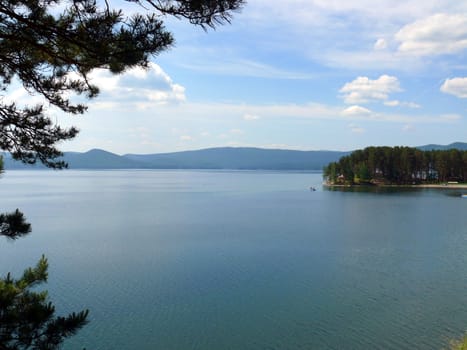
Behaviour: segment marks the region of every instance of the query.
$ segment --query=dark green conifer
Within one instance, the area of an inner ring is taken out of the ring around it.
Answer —
[[[362,150],[354,151],[350,155],[343,157],[337,162],[327,165],[324,169],[323,175],[331,183],[340,183],[352,184],[359,182],[380,184],[378,183],[401,185],[409,185],[422,183],[467,182],[467,152],[457,149],[422,151],[416,148],[404,147],[369,147]]]
[[[70,100],[69,95],[82,95],[88,98],[94,98],[99,92],[98,87],[90,83],[88,76],[93,69],[104,68],[116,74],[133,67],[147,67],[150,59],[171,47],[174,41],[171,33],[167,31],[162,20],[167,15],[183,18],[205,29],[230,21],[233,12],[243,5],[244,0],[126,0],[135,6],[135,13],[129,17],[120,9],[114,7],[111,0],[99,3],[95,0],[1,0],[0,5],[0,91],[5,91],[16,78],[29,92],[43,96],[47,103],[71,114],[79,114],[86,111],[86,105],[79,103],[74,103]],[[61,155],[55,144],[75,137],[79,131],[75,128],[60,128],[47,116],[44,105],[30,106],[19,106],[15,103],[8,102],[0,94],[0,149],[11,153],[13,157],[26,163],[34,163],[38,160],[50,167],[61,168],[66,164],[55,159]]]
[[[56,146],[59,142],[71,139],[79,133],[75,127],[63,128],[55,124],[46,113],[45,105],[21,106],[4,98],[8,88],[15,80],[20,82],[29,93],[42,96],[47,104],[58,108],[67,113],[80,114],[87,110],[84,104],[71,102],[70,96],[82,95],[88,98],[96,97],[100,89],[88,80],[89,73],[96,68],[103,68],[117,74],[134,67],[148,67],[149,59],[170,48],[173,43],[173,36],[165,28],[162,20],[165,14],[184,19],[205,29],[230,21],[233,12],[243,6],[244,0],[126,0],[138,7],[132,16],[128,16],[120,9],[113,7],[112,0],[106,0],[99,3],[95,0],[1,0],[0,5],[0,150],[9,152],[14,159],[30,164],[40,161],[48,167],[61,169],[67,165],[58,159],[62,154]],[[47,292],[38,292],[35,287],[47,281],[47,260],[42,256],[36,267],[27,269],[19,279],[15,279],[9,274],[0,279],[0,350],[13,350],[28,349],[47,350],[58,349],[66,338],[75,334],[87,321],[88,310],[70,314],[64,317],[55,315],[55,309],[47,297]],[[17,208],[13,213],[0,214],[0,235],[14,240],[29,233],[32,228]],[[0,155],[0,173],[3,166]]]

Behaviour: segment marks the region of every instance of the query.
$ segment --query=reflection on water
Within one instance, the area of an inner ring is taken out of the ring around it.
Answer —
[[[4,211],[20,207],[33,225],[33,234],[16,242],[0,244],[0,274],[9,271],[19,273],[45,253],[51,263],[48,289],[60,312],[91,308],[91,323],[67,344],[66,349],[86,348],[91,349],[419,349],[441,349],[449,339],[461,335],[467,326],[467,202],[450,191],[441,190],[380,188],[374,193],[362,188],[321,190],[321,175],[302,173],[178,171],[106,171],[26,172],[8,172],[0,182],[0,194]]]
[[[346,192],[365,193],[372,193],[395,194],[415,194],[419,193],[424,195],[431,194],[444,195],[452,197],[462,197],[467,190],[462,190],[454,188],[428,188],[418,187],[390,186],[337,186],[333,187],[329,186],[323,186],[324,191]]]

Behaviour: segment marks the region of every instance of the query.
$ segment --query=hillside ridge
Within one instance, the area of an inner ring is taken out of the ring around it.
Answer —
[[[145,154],[130,154],[118,155],[102,149],[94,149],[84,152],[65,152],[63,158],[69,165],[69,169],[214,169],[237,170],[322,170],[328,163],[336,161],[343,156],[348,155],[352,151],[340,151],[324,150],[312,151],[277,149],[269,149],[249,147],[217,147],[212,148],[165,153]],[[45,169],[40,163],[33,166],[12,160],[9,154],[3,153],[5,169]],[[462,150],[467,150],[467,143],[456,142],[448,145],[440,145],[432,144],[416,147],[423,150],[456,148]]]

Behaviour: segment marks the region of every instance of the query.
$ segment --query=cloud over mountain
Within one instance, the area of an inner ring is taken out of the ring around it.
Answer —
[[[396,77],[387,75],[382,75],[377,79],[373,80],[364,76],[358,77],[351,82],[345,84],[339,91],[343,96],[345,103],[351,104],[366,103],[376,101],[387,100],[392,92],[393,93],[403,91],[400,87],[399,81]]]

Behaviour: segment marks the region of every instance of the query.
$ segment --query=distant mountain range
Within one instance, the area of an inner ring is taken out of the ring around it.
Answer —
[[[69,169],[223,169],[256,170],[321,170],[327,164],[338,159],[350,152],[328,151],[307,151],[279,150],[252,148],[236,148],[226,147],[224,148],[212,148],[193,151],[142,155],[136,154],[117,155],[100,149],[94,149],[84,153],[70,152],[65,152],[63,158],[68,164]],[[9,154],[4,154],[5,169],[39,169],[44,167],[39,164],[32,166],[23,164],[17,161],[12,160]]]
[[[463,151],[467,150],[467,143],[460,142],[456,142],[448,145],[441,145],[431,144],[423,146],[418,147],[419,149],[424,150],[445,150],[454,149],[463,150]]]
[[[222,147],[224,148],[213,148],[191,151],[142,155],[136,154],[119,155],[99,149],[94,149],[84,153],[72,152],[65,152],[63,158],[68,164],[70,169],[225,169],[248,170],[321,170],[326,165],[352,152],[332,151],[304,151],[271,149]],[[17,161],[12,160],[8,154],[4,154],[5,169],[40,169],[45,167],[39,164],[32,166],[23,164]],[[467,150],[467,143],[456,142],[449,145],[428,145],[417,147],[423,150],[437,149],[441,150],[456,148],[462,150]]]

